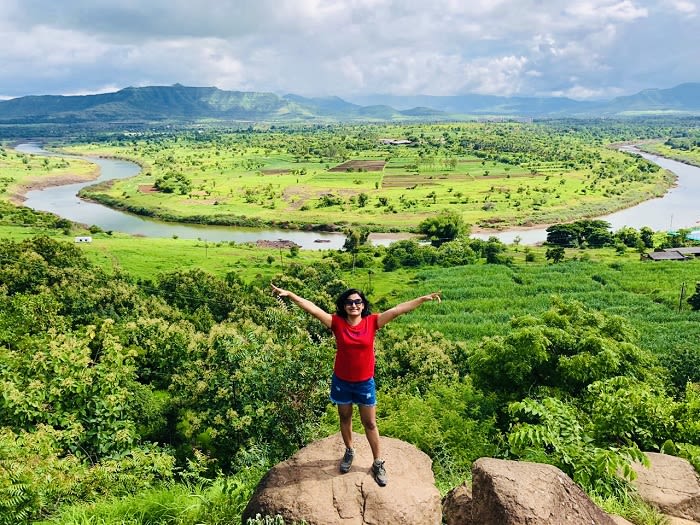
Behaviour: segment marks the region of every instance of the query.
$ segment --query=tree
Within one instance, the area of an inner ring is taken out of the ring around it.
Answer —
[[[578,395],[594,382],[622,375],[642,381],[654,381],[656,358],[648,351],[640,348],[633,344],[635,333],[632,327],[620,317],[588,309],[582,303],[555,298],[552,308],[539,317],[528,315],[512,319],[508,335],[485,338],[471,354],[468,359],[472,379],[477,387],[493,391],[511,399],[521,399],[538,387],[550,387],[571,395]]]
[[[580,229],[573,223],[571,224],[562,224],[550,226],[546,229],[547,235],[546,242],[549,244],[564,247],[572,247],[577,246],[580,233]]]
[[[370,231],[366,228],[361,228],[359,229],[349,229],[345,231],[346,238],[342,249],[352,253],[356,253],[362,245],[366,244]]]
[[[700,310],[700,282],[696,282],[696,289],[694,294],[688,298],[688,302],[693,310]]]
[[[650,249],[654,247],[654,243],[653,238],[654,232],[649,226],[645,226],[640,229],[640,237],[645,247]]]
[[[437,216],[426,219],[419,224],[418,228],[420,232],[428,237],[434,246],[439,246],[445,242],[451,241],[462,235],[468,235],[469,229],[462,219],[461,215],[454,211],[443,211]]]
[[[546,260],[550,260],[554,263],[558,263],[564,260],[565,255],[565,251],[564,247],[560,246],[555,246],[548,248],[545,254]]]

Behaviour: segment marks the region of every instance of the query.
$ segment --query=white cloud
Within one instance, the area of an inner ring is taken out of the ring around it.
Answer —
[[[698,7],[695,2],[688,0],[672,0],[665,2],[670,8],[675,10],[680,13],[693,16],[697,14],[698,10]]]
[[[644,18],[648,16],[648,9],[644,7],[638,7],[635,3],[630,0],[616,1],[611,2],[607,0],[589,0],[591,1],[575,2],[571,3],[565,11],[576,17],[606,21],[632,21],[638,18]]]
[[[575,84],[566,90],[556,91],[547,94],[547,95],[561,97],[566,97],[578,100],[591,100],[608,98],[612,98],[623,94],[622,90],[618,89],[606,89],[585,87],[585,86]]]
[[[251,2],[236,0],[118,0],[61,0],[4,0],[0,15],[0,36],[5,45],[0,50],[0,85],[6,96],[42,93],[84,93],[115,86],[158,84],[215,85],[222,89],[291,92],[307,95],[338,95],[379,93],[426,94],[484,93],[529,95],[552,93],[570,93],[585,97],[696,80],[688,75],[700,70],[700,59],[695,51],[700,30],[696,0],[573,0],[565,4],[554,0],[433,0],[258,0]]]

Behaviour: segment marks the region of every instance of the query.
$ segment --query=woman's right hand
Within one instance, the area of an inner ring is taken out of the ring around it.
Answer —
[[[290,294],[290,292],[281,288],[277,287],[273,284],[271,282],[271,286],[275,295],[279,297],[288,297]]]

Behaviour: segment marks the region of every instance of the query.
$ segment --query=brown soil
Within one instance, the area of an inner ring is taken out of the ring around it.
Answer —
[[[382,171],[386,163],[384,160],[351,160],[353,161],[348,161],[329,169],[330,172],[337,172],[358,171],[361,169],[368,172],[375,171]]]
[[[139,185],[137,190],[141,193],[149,194],[150,193],[158,193],[158,190],[152,185]]]
[[[265,240],[257,240],[255,244],[259,247],[268,248],[290,248],[295,246],[300,248],[300,246],[293,242],[289,240],[280,239],[275,241]]]
[[[287,169],[263,169],[265,170],[261,170],[261,173],[265,175],[271,175],[286,174],[291,172],[291,170]]]

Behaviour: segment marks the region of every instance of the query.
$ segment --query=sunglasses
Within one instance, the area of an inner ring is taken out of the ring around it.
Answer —
[[[345,300],[345,306],[351,306],[356,305],[358,306],[363,304],[363,300],[361,299],[357,299],[351,300],[353,299],[347,299],[349,300]]]

